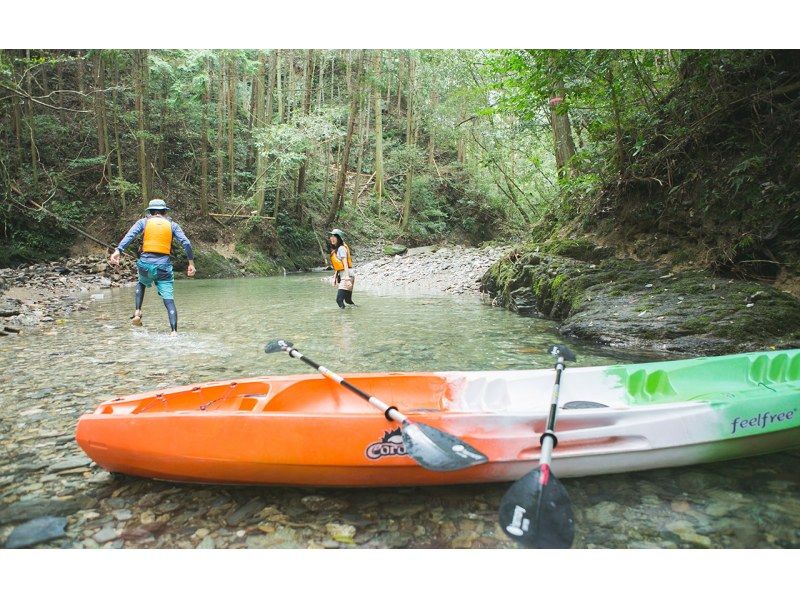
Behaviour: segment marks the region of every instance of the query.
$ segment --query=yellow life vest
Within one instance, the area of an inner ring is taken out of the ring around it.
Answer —
[[[169,255],[171,253],[172,235],[171,223],[167,218],[155,216],[147,218],[144,230],[143,239],[143,252],[156,253]]]
[[[338,257],[335,250],[331,251],[330,258],[333,269],[338,272],[344,270],[344,264]],[[347,267],[352,269],[352,263],[350,251],[348,246],[345,242],[342,246],[346,249],[347,255]]]

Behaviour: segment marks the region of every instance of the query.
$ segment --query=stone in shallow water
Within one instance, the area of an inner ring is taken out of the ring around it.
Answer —
[[[93,539],[100,544],[113,540],[117,538],[119,534],[116,530],[110,527],[104,527],[99,531],[92,536],[92,540]]]
[[[264,508],[265,504],[264,500],[260,498],[255,498],[244,505],[240,507],[233,513],[227,517],[226,522],[231,526],[237,526],[244,521],[252,517],[256,513],[260,511]]]
[[[55,500],[41,500],[19,501],[8,506],[0,511],[0,524],[12,523],[40,517],[50,516],[51,517],[71,514],[79,510],[88,503],[89,499],[83,497],[79,499]]]
[[[206,536],[197,546],[198,549],[212,549],[216,548],[216,546],[214,538],[210,536]]]
[[[353,543],[353,539],[356,533],[356,528],[351,525],[330,523],[326,525],[326,529],[332,538],[338,542],[345,543]]]
[[[66,517],[41,517],[27,522],[14,529],[7,540],[4,546],[6,548],[23,548],[47,541],[59,538],[65,535],[65,527],[67,523]]]
[[[72,457],[57,462],[49,467],[49,471],[64,471],[87,466],[91,464],[91,460],[84,457]]]

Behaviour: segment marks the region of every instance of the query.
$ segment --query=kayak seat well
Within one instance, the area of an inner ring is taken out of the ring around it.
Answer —
[[[791,357],[788,353],[780,353],[776,355],[761,355],[754,359],[751,364],[748,372],[750,381],[757,384],[762,383],[779,383],[800,380],[800,351]]]
[[[440,412],[450,391],[447,383],[442,377],[430,375],[363,374],[365,375],[345,376],[346,380],[358,388],[389,405],[395,406],[402,412]],[[379,413],[375,407],[351,391],[332,381],[324,378],[312,378],[298,381],[282,389],[277,389],[273,397],[269,400],[264,408],[264,412],[315,413],[326,415],[355,414],[372,414]]]
[[[676,400],[677,393],[671,383],[669,374],[665,371],[660,369],[649,372],[645,369],[638,369],[629,375],[627,383],[627,390],[635,402],[640,402],[649,403]]]
[[[631,404],[646,404],[693,400],[707,400],[708,396],[716,394],[749,396],[751,390],[766,386],[775,390],[780,386],[797,386],[800,381],[800,351],[793,350],[766,354],[741,354],[722,357],[700,358],[683,362],[666,362],[629,367],[619,373]]]

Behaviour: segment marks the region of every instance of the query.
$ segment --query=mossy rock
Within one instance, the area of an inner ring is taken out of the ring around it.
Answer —
[[[650,263],[608,258],[596,264],[564,256],[542,253],[526,247],[512,252],[492,266],[484,277],[482,289],[494,298],[492,302],[524,315],[541,315],[561,322],[560,331],[564,334],[616,347],[670,353],[715,354],[767,349],[774,346],[785,347],[800,344],[800,301],[788,294],[758,283],[720,279],[703,272],[671,273]]]
[[[408,250],[406,246],[397,244],[390,244],[383,247],[383,253],[388,256],[392,256],[404,254]]]
[[[275,261],[259,253],[250,253],[243,262],[243,266],[246,272],[253,275],[261,277],[271,276],[283,273],[283,267],[279,266]]]
[[[228,259],[223,256],[213,249],[207,248],[196,248],[194,252],[194,263],[197,271],[195,277],[199,279],[209,279],[237,277],[241,276],[241,272],[237,262]],[[180,273],[185,273],[188,262],[185,257],[176,260],[174,264],[175,268],[176,276],[180,278]]]
[[[584,239],[558,239],[548,241],[542,244],[541,249],[542,253],[550,254],[574,259],[591,263],[597,263],[614,255],[613,249],[609,247],[600,247]]]

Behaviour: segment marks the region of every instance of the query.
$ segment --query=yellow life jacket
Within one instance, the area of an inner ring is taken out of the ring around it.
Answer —
[[[156,253],[169,255],[171,253],[172,235],[171,223],[167,218],[156,216],[148,218],[144,228],[143,241],[143,252]]]
[[[344,270],[344,263],[340,260],[336,254],[336,250],[332,250],[330,256],[331,264],[334,270],[338,272]],[[347,255],[347,267],[352,269],[352,263],[350,251],[348,246],[345,242],[342,246],[346,249]]]

